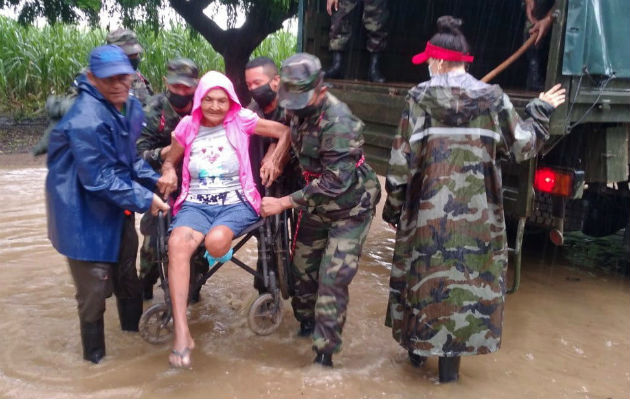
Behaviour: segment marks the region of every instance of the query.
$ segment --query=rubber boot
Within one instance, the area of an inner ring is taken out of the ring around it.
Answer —
[[[380,53],[370,53],[370,59],[368,73],[368,77],[370,81],[378,83],[384,83],[386,78],[381,74],[379,65],[380,63]]]
[[[301,321],[300,324],[300,328],[298,332],[298,336],[303,337],[308,337],[312,335],[314,331],[315,326],[315,322],[311,320],[307,320],[305,321]]]
[[[130,331],[137,332],[139,329],[139,321],[143,311],[142,297],[136,298],[117,298],[117,307],[122,331]]]
[[[83,349],[83,358],[86,360],[96,364],[105,356],[104,324],[104,322],[102,318],[97,321],[92,323],[88,322],[81,322],[80,325],[81,337]]]
[[[149,275],[145,275],[141,280],[141,282],[143,290],[143,299],[145,300],[149,300],[153,299],[153,285],[154,287],[153,277]]]
[[[419,367],[423,365],[426,361],[427,357],[422,356],[415,354],[412,350],[408,350],[409,359],[411,363],[414,367]]]
[[[330,67],[325,72],[324,77],[330,79],[343,79],[343,53],[338,51],[332,51],[332,63]]]
[[[450,382],[457,381],[459,377],[459,371],[460,361],[461,357],[439,357],[438,365],[439,381],[441,383],[446,383]]]
[[[320,364],[325,367],[327,367],[332,368],[333,366],[332,358],[332,354],[320,352],[317,352],[317,354],[313,362],[313,363]]]

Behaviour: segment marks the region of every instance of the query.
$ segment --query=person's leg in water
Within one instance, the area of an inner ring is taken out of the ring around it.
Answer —
[[[186,313],[188,298],[190,274],[190,258],[204,239],[204,234],[186,226],[180,226],[173,229],[170,236],[168,245],[169,253],[168,277],[174,324],[174,338],[172,351],[169,357],[170,366],[187,368],[191,366],[190,352],[194,347],[194,342],[189,330]]]
[[[300,329],[297,336],[310,337],[315,329],[315,317],[314,313],[318,287],[320,266],[328,238],[328,226],[324,224],[320,217],[307,212],[303,212],[299,227],[297,232],[296,243],[291,265],[294,277],[295,293],[291,301],[295,319],[300,322]]]
[[[68,262],[75,285],[81,336],[83,351],[83,358],[97,364],[105,355],[104,322],[103,315],[105,311],[105,299],[112,295],[112,284],[111,273],[112,263],[92,263],[68,258]]]
[[[135,215],[132,214],[125,217],[120,247],[119,261],[112,268],[112,280],[114,293],[116,296],[117,305],[121,328],[122,330],[127,331],[137,332],[140,318],[143,311],[143,303],[142,286],[136,271],[136,264],[139,240],[135,227]]]
[[[314,313],[316,322],[313,337],[313,348],[318,354],[314,361],[328,367],[332,367],[332,354],[340,352],[342,344],[341,334],[345,323],[347,306],[349,301],[349,294],[348,287],[358,270],[358,262],[374,214],[371,212],[353,217],[332,221],[328,231],[328,238],[325,251],[321,261],[319,275],[319,284]]]

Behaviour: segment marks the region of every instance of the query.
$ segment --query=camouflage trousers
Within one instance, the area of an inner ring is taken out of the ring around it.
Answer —
[[[367,39],[366,47],[369,52],[380,52],[384,50],[386,46],[388,33],[385,28],[389,15],[389,11],[387,5],[387,0],[362,0],[364,6],[363,11],[362,20],[368,36]],[[339,0],[339,9],[331,16],[331,25],[329,35],[330,40],[329,45],[330,51],[344,51],[352,34],[352,23],[350,15],[361,0]]]
[[[313,349],[320,352],[335,353],[340,351],[342,342],[341,336],[346,317],[347,306],[349,299],[348,287],[358,269],[358,262],[373,216],[371,212],[350,218],[331,221],[323,219],[319,216],[304,212],[300,223],[292,265],[295,279],[295,295],[292,299],[292,305],[296,319],[301,322],[315,320],[315,329],[313,335]]]
[[[158,219],[147,212],[142,217],[143,223],[150,227],[151,232],[145,232],[142,246],[140,250],[140,274],[139,276],[141,280],[147,280],[153,284],[156,283],[159,277],[159,266],[157,254],[156,255],[158,233],[157,232],[157,223],[150,223],[146,220],[150,218]],[[191,259],[191,269],[190,280],[192,284],[199,274],[202,274],[209,270],[208,263],[204,256],[205,250],[202,245],[194,254]]]

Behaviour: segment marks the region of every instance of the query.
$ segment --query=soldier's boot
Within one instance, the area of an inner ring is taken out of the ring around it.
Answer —
[[[438,365],[439,383],[446,383],[450,382],[457,381],[459,377],[459,369],[461,357],[439,357]]]
[[[333,366],[332,358],[332,354],[329,353],[317,352],[317,354],[313,362],[313,363],[320,364],[325,367],[327,367],[332,368]]]
[[[301,321],[300,324],[300,328],[298,332],[298,336],[303,337],[308,337],[312,335],[314,331],[315,325],[315,321],[311,320],[307,320],[305,321]]]
[[[117,298],[117,305],[121,328],[124,331],[130,331],[137,332],[139,329],[139,321],[143,311],[143,301],[141,297],[135,298]]]
[[[408,350],[409,359],[411,363],[414,367],[420,367],[426,362],[427,358],[427,357],[422,356],[415,354],[412,350]]]
[[[385,79],[380,70],[380,53],[370,53],[370,59],[368,73],[369,80],[373,82],[380,83],[384,83]]]
[[[331,79],[343,79],[343,53],[339,51],[332,51],[332,63],[330,67],[325,72],[324,77]]]
[[[81,322],[80,325],[81,336],[83,351],[83,358],[86,360],[96,364],[105,356],[104,324],[104,322],[102,318],[95,322]]]

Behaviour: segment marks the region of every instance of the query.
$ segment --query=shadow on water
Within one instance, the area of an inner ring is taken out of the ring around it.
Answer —
[[[569,255],[545,242],[527,239],[521,290],[507,298],[502,350],[492,355],[463,358],[459,383],[444,385],[437,384],[437,360],[431,359],[423,368],[412,368],[405,351],[392,340],[390,330],[383,325],[388,293],[389,268],[395,233],[380,219],[380,206],[367,240],[358,273],[351,286],[348,319],[343,333],[344,349],[335,359],[335,369],[327,370],[313,366],[310,340],[298,338],[289,302],[284,303],[283,320],[278,330],[267,337],[255,336],[246,325],[246,311],[255,294],[251,277],[231,264],[217,273],[202,290],[201,301],[190,308],[190,326],[198,347],[193,352],[193,371],[173,371],[167,366],[168,344],[156,346],[144,342],[138,335],[120,332],[114,299],[108,299],[105,317],[107,357],[97,366],[82,361],[74,289],[65,259],[54,251],[47,240],[43,184],[46,172],[42,160],[0,156],[0,236],[0,331],[3,339],[0,348],[0,397],[312,397],[371,397],[376,398],[409,397],[467,398],[472,397],[566,397],[627,397],[630,390],[630,287],[628,278],[604,269],[577,267],[577,262],[588,257],[578,255],[576,246],[568,247]],[[257,254],[253,240],[243,248],[242,258],[252,266]]]

